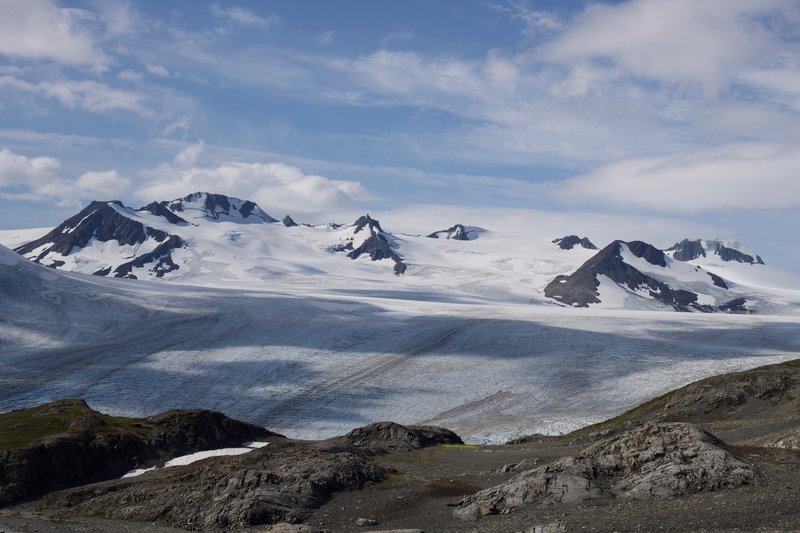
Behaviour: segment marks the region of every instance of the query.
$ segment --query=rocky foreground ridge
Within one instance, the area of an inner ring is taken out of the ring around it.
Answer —
[[[654,399],[611,420],[559,437],[534,435],[500,446],[467,446],[447,429],[384,422],[368,425],[327,441],[296,441],[269,434],[270,445],[240,456],[208,459],[190,465],[156,470],[134,478],[114,479],[50,493],[42,499],[0,510],[0,526],[22,515],[50,524],[58,518],[58,531],[113,531],[117,520],[140,524],[144,531],[167,525],[186,530],[221,531],[259,527],[274,531],[358,531],[408,529],[415,531],[519,531],[746,530],[793,531],[800,528],[800,448],[800,361],[708,378]],[[150,417],[147,423],[157,425],[161,417]]]
[[[247,441],[284,438],[259,426],[231,419],[217,412],[202,410],[174,410],[143,419],[114,417],[94,411],[82,400],[62,400],[27,409],[0,414],[0,506],[60,489],[121,476],[132,469],[151,466],[175,457],[199,451],[238,445]]]

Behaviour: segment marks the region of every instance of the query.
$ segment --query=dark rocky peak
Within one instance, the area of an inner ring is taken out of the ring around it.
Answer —
[[[711,306],[699,304],[697,294],[691,291],[671,287],[666,283],[649,276],[623,260],[621,251],[623,245],[628,247],[632,254],[645,260],[654,265],[666,266],[666,258],[663,252],[649,244],[639,241],[626,242],[617,240],[605,247],[586,262],[572,274],[558,276],[544,288],[545,295],[568,305],[579,307],[586,307],[593,303],[600,303],[598,288],[600,284],[599,276],[605,276],[620,286],[636,292],[646,291],[651,297],[678,311],[687,311],[694,310],[708,312],[721,310]],[[719,287],[726,288],[723,279],[714,276],[709,279]]]
[[[758,255],[754,256],[732,247],[728,246],[722,242],[718,241],[711,241],[710,244],[714,247],[714,252],[719,256],[721,260],[728,262],[736,262],[752,264],[764,264],[763,259]]]
[[[666,250],[673,252],[672,256],[678,260],[685,261],[689,261],[697,259],[701,257],[705,257],[709,254],[717,255],[722,261],[731,262],[736,262],[752,264],[764,264],[763,259],[758,255],[748,253],[741,250],[738,244],[725,240],[718,239],[712,240],[690,239],[684,239]]]
[[[456,224],[448,229],[437,231],[426,236],[429,238],[435,238],[437,239],[441,237],[452,240],[459,240],[463,241],[476,239],[478,237],[479,231],[473,228],[468,228],[461,224]]]
[[[597,250],[598,248],[586,237],[581,238],[576,235],[569,235],[564,237],[558,238],[553,240],[552,243],[557,244],[561,249],[570,250],[576,246],[580,246],[586,249]]]
[[[204,192],[197,192],[166,203],[168,209],[174,212],[185,212],[191,210],[200,211],[202,217],[213,220],[236,219],[249,222],[266,222],[271,223],[277,221],[262,210],[253,202],[223,195]]]
[[[402,274],[406,271],[407,266],[391,246],[386,237],[382,234],[373,233],[370,237],[365,240],[359,247],[354,249],[347,254],[352,259],[356,259],[362,255],[368,255],[372,261],[386,259],[392,259],[395,263],[393,270],[397,275]]]
[[[299,225],[292,219],[290,215],[287,214],[282,220],[283,225],[287,227],[295,227]]]
[[[624,243],[635,256],[641,258],[654,265],[663,267],[667,266],[666,256],[663,251],[656,248],[651,244],[640,241],[633,241]]]
[[[139,245],[151,236],[160,242],[167,239],[167,234],[162,231],[144,226],[141,222],[128,217],[120,212],[128,209],[119,202],[105,202],[93,201],[84,209],[41,238],[19,247],[15,251],[23,255],[28,254],[44,246],[37,257],[30,258],[37,262],[51,252],[67,255],[88,245],[93,238],[104,243],[114,239],[122,245]]]
[[[166,201],[158,202],[155,201],[139,209],[139,211],[145,211],[157,216],[164,217],[169,223],[180,225],[188,225],[188,222],[174,213],[168,208],[168,204]]]
[[[706,253],[701,240],[697,239],[693,240],[688,239],[684,239],[666,250],[671,252],[672,250],[674,259],[682,261],[690,261],[702,257],[706,257]]]
[[[371,217],[367,214],[357,219],[354,224],[355,228],[354,233],[358,233],[359,232],[366,227],[372,235],[383,232],[379,222]]]

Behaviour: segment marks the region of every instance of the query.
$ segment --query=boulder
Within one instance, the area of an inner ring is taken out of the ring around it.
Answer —
[[[365,448],[376,451],[412,450],[443,444],[463,444],[461,438],[453,432],[447,429],[434,426],[405,426],[392,422],[379,422],[362,427],[353,430],[345,436],[334,439],[358,448]]]
[[[626,499],[641,500],[663,499],[696,492],[723,489],[751,482],[755,476],[750,466],[734,458],[721,440],[694,425],[682,423],[650,423],[587,447],[580,456],[563,458],[553,463],[520,473],[507,482],[464,499],[453,513],[457,518],[476,519],[482,515],[482,509],[491,506],[501,509],[535,503],[573,503],[610,496]]]

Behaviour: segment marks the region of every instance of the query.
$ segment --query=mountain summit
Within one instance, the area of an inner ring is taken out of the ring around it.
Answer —
[[[666,250],[672,253],[672,258],[682,261],[691,261],[710,256],[717,256],[719,260],[726,262],[735,262],[751,264],[765,264],[760,256],[744,250],[739,243],[727,240],[717,239],[712,240],[690,239],[684,239]]]

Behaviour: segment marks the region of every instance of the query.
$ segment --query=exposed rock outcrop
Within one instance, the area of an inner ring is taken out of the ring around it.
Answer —
[[[552,243],[557,244],[561,249],[570,250],[576,246],[580,246],[586,249],[597,250],[598,248],[586,237],[582,238],[576,235],[569,235],[564,237],[558,238],[553,240]]]
[[[198,212],[202,217],[214,220],[223,220],[227,218],[238,219],[242,221],[264,222],[272,223],[277,221],[262,210],[258,205],[251,201],[230,197],[223,195],[204,192],[197,192],[166,203],[167,208],[175,213],[192,211]]]
[[[462,440],[456,433],[444,428],[433,426],[405,426],[392,422],[379,422],[355,429],[343,437],[339,437],[333,440],[359,448],[367,448],[373,450],[391,451],[398,450],[410,450],[445,444],[463,444]]]
[[[286,215],[282,220],[283,225],[287,227],[295,227],[299,225],[294,221],[290,215]]]
[[[78,214],[70,218],[43,237],[19,247],[15,251],[38,263],[48,266],[59,267],[65,264],[59,257],[68,256],[81,250],[94,241],[102,243],[115,241],[121,246],[137,247],[148,241],[154,241],[155,247],[149,252],[142,253],[130,261],[96,271],[96,275],[133,278],[132,270],[150,265],[149,269],[157,278],[180,267],[172,259],[172,251],[185,245],[180,237],[148,226],[141,222],[123,214],[131,211],[119,202],[93,202]],[[174,215],[161,204],[152,203],[142,209],[177,224],[186,224],[186,221]]]
[[[569,276],[559,275],[545,287],[545,295],[567,304],[579,307],[587,307],[592,303],[600,303],[598,288],[601,284],[597,276],[604,275],[614,282],[627,287],[632,290],[645,290],[654,298],[681,311],[688,310],[690,306],[703,310],[702,307],[697,306],[697,295],[689,291],[679,289],[674,291],[665,283],[648,276],[623,260],[621,253],[622,246],[627,246],[631,253],[656,266],[666,266],[666,260],[663,253],[651,245],[640,241],[625,242],[617,240],[610,244],[582,265],[579,269]]]
[[[474,229],[469,229],[461,224],[455,224],[455,225],[447,229],[434,232],[426,236],[429,238],[436,238],[434,239],[443,238],[453,240],[460,240],[462,241],[473,240],[477,238],[479,234],[478,230]]]
[[[739,243],[735,243],[731,245],[729,241],[718,240],[684,239],[666,250],[672,253],[672,257],[681,261],[691,261],[703,257],[707,257],[707,253],[713,255],[717,255],[722,261],[729,262],[736,262],[752,264],[764,264],[763,259],[758,255],[752,255],[741,250],[737,249]]]
[[[71,254],[74,250],[86,247],[93,238],[103,243],[114,239],[121,245],[137,245],[143,243],[148,237],[162,243],[169,236],[163,231],[148,227],[137,221],[120,214],[114,206],[125,209],[121,202],[100,202],[94,201],[76,215],[70,218],[42,237],[15,249],[18,253],[40,263],[49,253],[57,253],[65,256]],[[36,255],[29,255],[36,251]]]
[[[199,451],[239,445],[245,441],[283,438],[263,428],[231,419],[219,413],[203,410],[178,410],[142,419],[112,417],[92,410],[81,400],[64,400],[29,409],[0,414],[0,497],[0,505],[81,484],[119,477],[134,468],[149,466],[174,457]]]
[[[227,530],[266,524],[299,522],[312,510],[324,504],[334,492],[358,488],[385,479],[388,473],[384,468],[371,462],[366,453],[356,449],[337,446],[287,442],[275,443],[243,455],[219,458],[187,466],[164,469],[136,477],[60,492],[47,497],[41,502],[41,507],[69,508],[71,513],[82,515],[100,515],[115,519],[151,522],[161,520],[175,527],[205,530]]]
[[[358,247],[353,246],[352,239],[347,242],[334,247],[334,251],[345,251],[349,250],[348,257],[352,259],[356,259],[366,254],[372,261],[376,261],[386,259],[390,259],[394,261],[394,265],[393,269],[396,275],[402,274],[406,271],[407,266],[392,246],[387,236],[381,227],[379,221],[372,218],[367,214],[357,219],[353,226],[354,228],[353,234],[356,235],[365,230],[370,234]]]
[[[661,499],[703,491],[709,491],[738,486],[753,481],[754,473],[750,466],[733,457],[723,442],[697,426],[681,423],[656,424],[649,423],[593,445],[584,450],[580,456],[562,458],[553,463],[520,473],[507,482],[464,499],[453,513],[457,518],[477,519],[483,506],[500,510],[535,503],[573,503],[610,496],[636,500]]]
[[[725,312],[749,312],[745,306],[745,301],[734,299],[717,306],[707,303],[702,303],[696,290],[698,285],[684,285],[693,289],[681,288],[681,283],[675,276],[675,265],[681,265],[666,256],[664,252],[647,243],[640,241],[625,242],[617,240],[601,250],[572,274],[558,276],[544,288],[544,292],[546,296],[576,307],[586,307],[594,303],[601,303],[599,289],[602,276],[633,294],[643,295],[657,301],[678,311]],[[698,272],[705,272],[711,285],[724,289],[729,288],[723,279],[716,275],[696,267],[683,265],[683,269],[692,271],[683,273],[696,278]],[[638,268],[631,263],[630,255],[643,260],[657,268],[643,267]],[[678,286],[673,286],[654,275],[669,280]],[[650,274],[657,271],[664,274]]]

